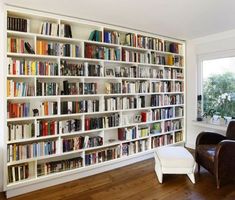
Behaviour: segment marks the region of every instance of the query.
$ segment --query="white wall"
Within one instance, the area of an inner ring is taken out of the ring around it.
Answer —
[[[204,130],[209,130],[214,131],[211,129],[207,129],[199,127],[193,124],[193,122],[196,118],[197,91],[197,59],[199,55],[214,53],[235,51],[235,29],[230,31],[224,32],[207,36],[205,37],[199,38],[192,40],[187,41],[187,45],[186,52],[187,52],[186,59],[187,57],[186,64],[187,69],[186,72],[186,78],[187,76],[186,85],[187,90],[186,95],[187,116],[186,123],[186,146],[193,148],[195,147],[195,141],[198,134],[199,133]],[[224,135],[224,132],[219,131]]]

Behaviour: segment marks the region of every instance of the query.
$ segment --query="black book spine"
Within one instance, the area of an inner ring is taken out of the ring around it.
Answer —
[[[68,81],[63,81],[63,89],[64,95],[68,95],[69,94],[69,90],[68,92],[69,88],[68,84],[69,86]]]

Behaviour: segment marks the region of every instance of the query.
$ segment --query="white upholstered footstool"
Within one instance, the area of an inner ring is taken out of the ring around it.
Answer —
[[[163,179],[163,174],[187,174],[192,183],[196,183],[195,182],[194,172],[196,167],[196,163],[193,157],[188,151],[188,150],[183,147],[161,147],[156,149],[154,153],[155,161],[155,171],[157,175],[159,182],[162,183]]]

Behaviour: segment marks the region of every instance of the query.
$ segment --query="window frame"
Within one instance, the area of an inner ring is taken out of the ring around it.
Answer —
[[[205,54],[201,54],[197,56],[197,66],[198,64],[197,71],[197,96],[200,95],[202,96],[201,105],[202,113],[204,112],[203,107],[203,61],[210,60],[226,58],[233,57],[235,58],[235,51],[234,49],[232,50],[222,51],[209,53]]]

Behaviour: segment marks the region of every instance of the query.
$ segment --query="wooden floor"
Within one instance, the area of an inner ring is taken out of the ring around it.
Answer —
[[[217,191],[214,179],[209,173],[204,170],[203,169],[200,176],[196,175],[196,183],[194,186],[189,180],[186,175],[164,175],[164,180],[163,184],[159,184],[154,173],[154,159],[150,159],[145,161],[114,170],[104,173],[63,184],[44,189],[23,195],[16,197],[10,199],[13,200],[75,200],[140,200],[205,200],[209,199],[214,200],[235,200],[235,183],[231,183],[223,186]],[[0,193],[0,200],[5,200],[4,195]]]

